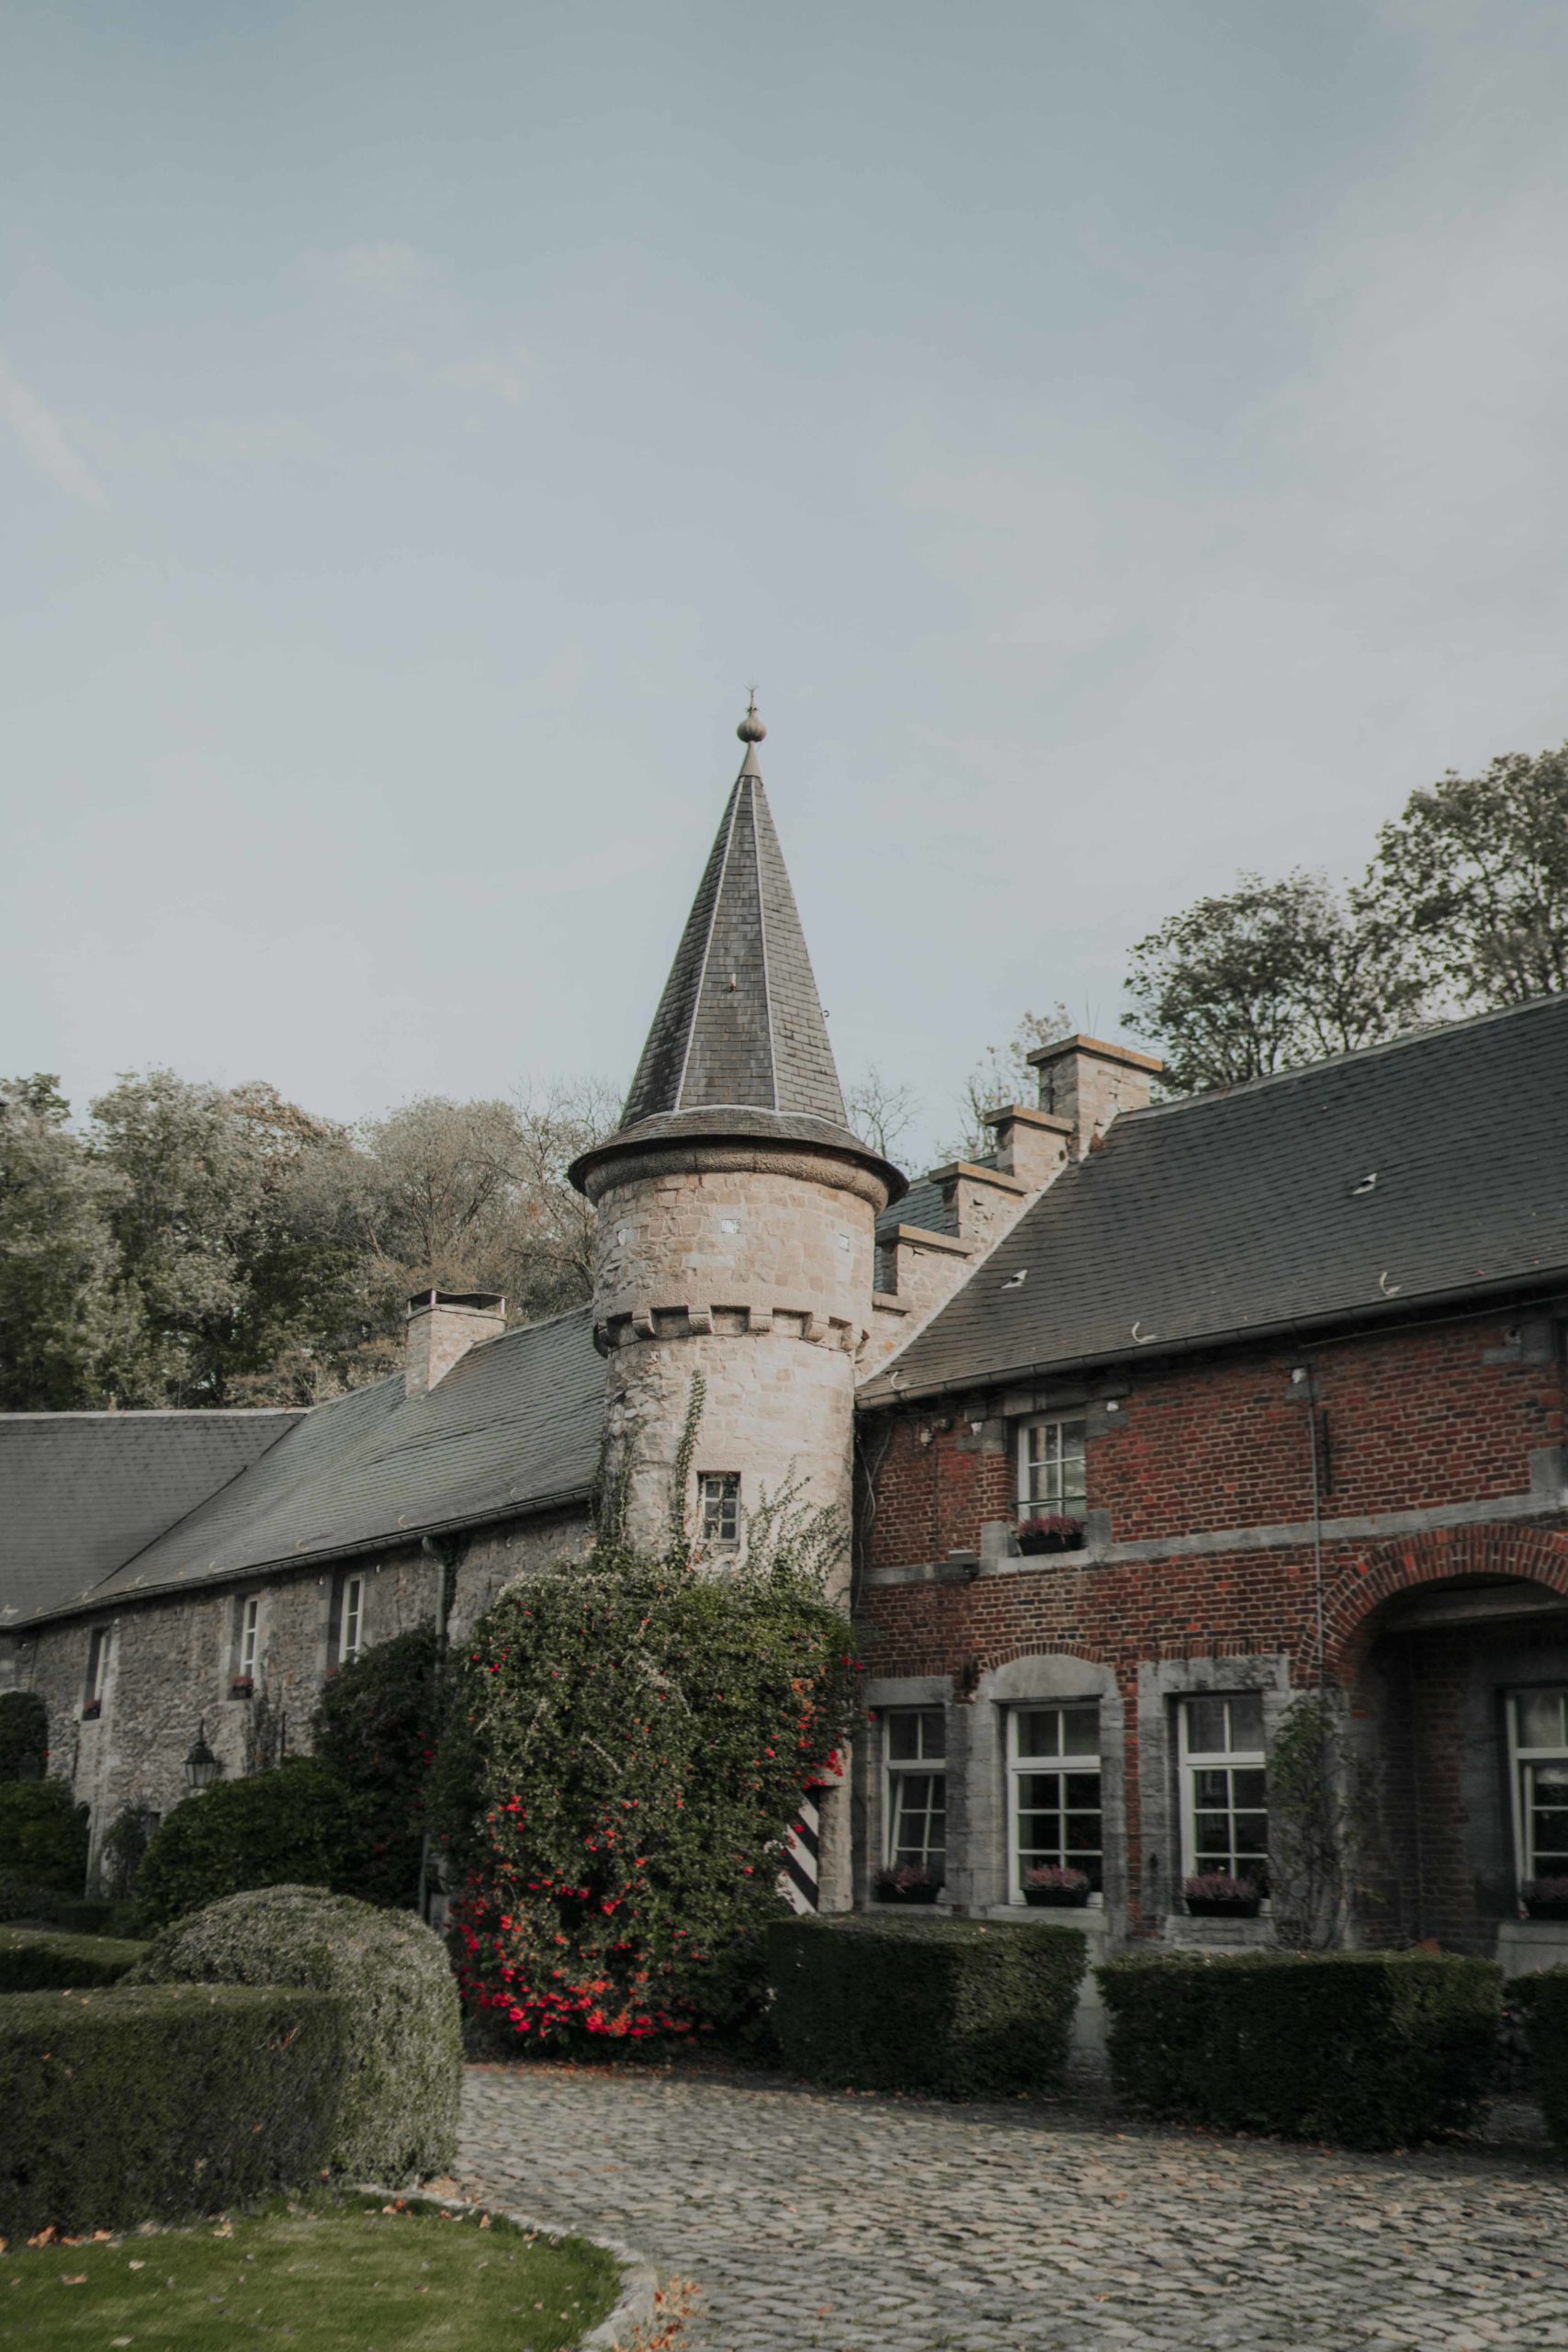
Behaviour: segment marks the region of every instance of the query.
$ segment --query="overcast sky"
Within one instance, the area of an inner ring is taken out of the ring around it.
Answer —
[[[753,676],[769,732],[762,761],[846,1082],[870,1061],[922,1090],[934,1141],[966,1068],[1026,1008],[1066,1001],[1077,1025],[1116,1033],[1129,944],[1240,867],[1355,869],[1414,786],[1568,736],[1568,12],[1558,0],[792,0],[792,6],[279,0],[0,3],[0,707],[6,830],[0,1069],[56,1069],[79,1104],[125,1068],[272,1082],[321,1114],[366,1116],[413,1093],[503,1094],[525,1074],[629,1077],[740,751],[732,732]]]

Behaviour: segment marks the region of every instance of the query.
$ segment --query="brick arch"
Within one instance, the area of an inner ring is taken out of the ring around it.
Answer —
[[[1533,1581],[1568,1599],[1568,1530],[1495,1522],[1431,1531],[1371,1545],[1357,1555],[1331,1591],[1325,1624],[1329,1669],[1343,1681],[1352,1678],[1370,1631],[1369,1620],[1385,1602],[1403,1593],[1449,1579],[1471,1576],[1506,1577]]]

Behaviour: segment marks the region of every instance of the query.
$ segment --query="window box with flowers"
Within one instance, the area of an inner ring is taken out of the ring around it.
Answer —
[[[1521,1888],[1521,1897],[1526,1914],[1532,1920],[1568,1921],[1568,1876],[1558,1875],[1526,1880]]]
[[[873,1888],[875,1900],[884,1903],[922,1905],[935,1904],[941,1883],[929,1870],[918,1865],[903,1864],[881,1868],[874,1874]]]
[[[1256,1882],[1220,1871],[1208,1871],[1183,1879],[1182,1893],[1189,1917],[1201,1917],[1252,1918],[1259,1914],[1263,1891]]]
[[[1064,1513],[1047,1513],[1034,1516],[1021,1521],[1017,1532],[1020,1552],[1026,1555],[1058,1553],[1081,1548],[1084,1543],[1084,1524],[1078,1518]]]
[[[230,1684],[230,1698],[249,1700],[254,1694],[254,1678],[248,1674],[238,1674],[231,1677]]]
[[[102,1709],[102,1699],[96,1696],[86,1700],[84,1703],[81,1712],[81,1721],[94,1721],[101,1718]]]
[[[1089,1876],[1084,1871],[1069,1867],[1042,1866],[1025,1871],[1021,1882],[1024,1903],[1031,1907],[1083,1907],[1088,1905],[1092,1889]]]

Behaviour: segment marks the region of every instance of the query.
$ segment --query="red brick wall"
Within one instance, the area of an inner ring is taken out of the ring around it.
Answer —
[[[1153,1368],[1134,1379],[1113,1420],[1088,1444],[1088,1507],[1109,1512],[1113,1541],[1136,1541],[1306,1521],[1312,1507],[1307,1416],[1289,1379],[1292,1368],[1311,1361],[1325,1434],[1325,1516],[1334,1518],[1492,1499],[1529,1489],[1530,1453],[1563,1440],[1562,1377],[1557,1364],[1486,1363],[1505,1340],[1502,1324],[1461,1323],[1338,1342],[1312,1351],[1277,1349]],[[874,1567],[940,1559],[953,1547],[978,1547],[982,1521],[1012,1515],[1015,1473],[1010,1453],[987,1449],[970,1423],[991,1405],[964,1399],[940,1430],[946,1407],[912,1408],[896,1421],[878,1475],[869,1557]]]

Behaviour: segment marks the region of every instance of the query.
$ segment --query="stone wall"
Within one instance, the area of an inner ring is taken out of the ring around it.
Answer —
[[[805,1148],[694,1147],[614,1164],[598,1193],[594,1297],[597,1338],[607,1354],[606,1478],[625,1485],[627,1534],[654,1550],[670,1541],[674,1511],[695,1532],[695,1478],[705,1473],[738,1475],[745,1513],[794,1476],[808,1503],[850,1510],[854,1385],[858,1355],[871,1326],[875,1214],[885,1189],[865,1169]],[[707,1393],[686,1492],[674,1498],[672,1476],[697,1376]]]
[[[416,1541],[375,1555],[133,1602],[59,1622],[17,1643],[19,1684],[41,1693],[48,1710],[51,1770],[63,1773],[92,1811],[95,1857],[106,1829],[128,1804],[163,1815],[186,1794],[182,1768],[200,1725],[230,1779],[311,1747],[311,1719],[333,1662],[339,1594],[345,1576],[365,1580],[361,1641],[369,1646],[434,1618],[440,1605],[444,1559]],[[458,1641],[504,1585],[587,1550],[592,1536],[585,1510],[500,1524],[454,1549],[449,1628]],[[252,1594],[260,1598],[256,1672],[251,1695],[231,1696],[240,1610]],[[92,1633],[101,1626],[112,1634],[100,1715],[84,1720],[83,1704]]]

